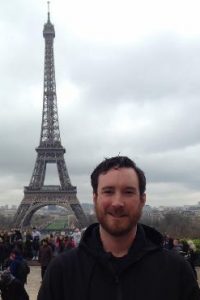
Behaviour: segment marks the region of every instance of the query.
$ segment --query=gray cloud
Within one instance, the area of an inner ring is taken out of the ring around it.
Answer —
[[[116,47],[101,45],[99,47],[86,44],[81,45],[77,44],[71,53],[67,52],[73,57],[68,62],[71,78],[78,84],[85,86],[89,89],[88,96],[88,101],[101,105],[103,100],[112,104],[112,105],[122,101],[144,102],[148,101],[153,102],[162,100],[162,98],[187,97],[196,95],[199,91],[199,85],[198,78],[200,74],[199,67],[199,54],[200,42],[196,40],[181,39],[180,37],[173,34],[166,33],[161,36],[154,37],[139,44],[133,44],[125,47]]]

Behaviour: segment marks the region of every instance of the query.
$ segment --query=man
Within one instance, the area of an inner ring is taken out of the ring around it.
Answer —
[[[200,292],[192,271],[189,265],[183,258],[175,253],[168,251],[162,247],[163,242],[161,234],[147,226],[138,224],[146,199],[145,191],[146,185],[146,179],[143,171],[138,168],[134,162],[127,157],[118,156],[106,159],[96,167],[91,176],[91,182],[93,190],[93,199],[97,217],[99,224],[92,224],[85,231],[78,247],[54,259],[48,268],[38,295],[38,300],[112,300],[116,299],[123,300],[200,300]]]

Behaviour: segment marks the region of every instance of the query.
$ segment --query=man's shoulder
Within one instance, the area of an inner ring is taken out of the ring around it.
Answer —
[[[48,273],[54,274],[54,275],[57,279],[60,278],[60,277],[63,272],[65,273],[69,271],[70,272],[71,267],[69,266],[72,266],[76,260],[75,257],[77,257],[76,249],[73,249],[67,252],[64,252],[54,257],[53,257],[48,266]]]
[[[165,249],[164,248],[159,251],[155,252],[155,259],[163,265],[168,266],[168,268],[178,269],[187,268],[187,267],[189,264],[183,256],[171,250]]]
[[[64,277],[66,281],[67,280],[72,280],[72,278],[77,279],[80,275],[81,277],[80,273],[85,273],[84,278],[86,277],[89,271],[92,267],[93,263],[90,259],[86,257],[84,252],[82,251],[77,247],[60,254],[52,259],[48,267],[47,271],[47,275],[51,277],[56,278],[57,283],[58,282]]]
[[[70,263],[77,259],[78,253],[78,248],[72,248],[74,249],[70,249],[67,251],[63,252],[60,254],[54,257],[51,264],[56,265],[62,265],[64,263],[70,262]]]

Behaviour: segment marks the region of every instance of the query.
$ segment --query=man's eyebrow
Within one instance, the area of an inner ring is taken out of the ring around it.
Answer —
[[[109,185],[108,186],[104,186],[101,188],[102,190],[109,189],[114,189],[115,187],[116,186]],[[131,190],[135,190],[133,191],[137,190],[137,188],[132,186],[125,186],[124,189],[128,190],[126,189]]]
[[[105,186],[101,188],[103,189],[101,190],[109,189],[113,189],[115,187],[113,186]]]

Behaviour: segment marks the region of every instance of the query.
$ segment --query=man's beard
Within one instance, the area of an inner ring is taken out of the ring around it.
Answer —
[[[131,214],[130,212],[119,211],[117,212],[110,210],[106,211],[102,211],[101,208],[98,208],[98,204],[95,204],[95,209],[97,218],[102,227],[105,231],[111,235],[118,237],[123,236],[132,231],[135,227],[140,219],[142,210],[140,208],[135,212]]]

